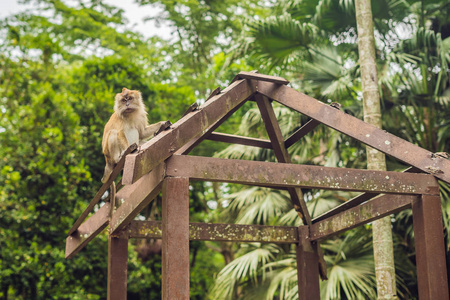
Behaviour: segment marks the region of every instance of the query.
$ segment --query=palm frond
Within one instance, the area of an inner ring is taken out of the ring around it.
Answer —
[[[265,279],[266,275],[266,269],[260,267],[262,267],[275,259],[275,254],[281,250],[276,245],[270,244],[245,244],[246,246],[242,250],[248,252],[234,260],[223,269],[221,271],[218,275],[215,285],[211,293],[213,299],[235,299],[235,296],[237,285],[245,281],[256,283]]]
[[[259,187],[251,187],[232,194],[228,198],[230,204],[224,212],[226,214],[236,215],[236,218],[235,222],[241,224],[267,224],[287,212],[291,206],[289,196],[283,191],[275,190]]]
[[[267,294],[266,299],[274,299],[276,294],[281,299],[298,299],[298,293],[297,272],[296,263],[294,259],[289,259],[289,260],[284,267],[280,268],[278,263],[277,265],[270,264],[267,266],[273,267],[277,267],[277,271],[273,271],[274,275],[275,276],[271,276],[271,280],[267,290]],[[282,260],[284,261],[279,261],[280,264],[287,260]]]
[[[279,16],[275,16],[269,17],[263,20],[249,20],[244,28],[242,35],[236,46],[232,49],[233,57],[243,56],[247,54],[258,60],[264,60],[263,67],[268,65],[269,69],[275,66],[285,66],[299,58],[309,54],[305,50],[318,37],[318,29],[313,25],[309,23],[302,23],[292,18],[291,15],[286,13]]]
[[[321,244],[327,255],[325,257],[328,267],[329,280],[321,283],[321,293],[325,299],[339,299],[344,296],[348,299],[369,299],[376,298],[375,287],[375,274],[372,247],[371,244],[371,235],[366,233],[363,226],[347,233],[344,239],[329,240]]]

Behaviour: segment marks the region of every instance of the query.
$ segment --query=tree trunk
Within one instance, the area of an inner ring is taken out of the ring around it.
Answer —
[[[355,0],[359,56],[363,96],[364,121],[381,128],[381,119],[380,98],[379,94],[377,72],[375,58],[375,48],[371,6],[370,0]],[[396,292],[395,269],[394,263],[392,234],[390,216],[373,222],[373,242],[377,288],[378,299],[397,299]],[[367,168],[373,170],[386,170],[385,155],[382,153],[370,147],[366,147],[367,159]]]

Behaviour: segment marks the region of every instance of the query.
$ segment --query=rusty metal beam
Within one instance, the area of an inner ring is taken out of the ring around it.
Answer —
[[[258,81],[257,86],[258,92],[280,103],[314,119],[365,144],[374,148],[409,165],[413,166],[450,184],[450,161],[442,157],[404,140],[376,127],[321,102],[286,86],[268,82]]]
[[[110,227],[110,235],[118,234],[121,229],[123,228],[146,206],[159,194],[165,174],[165,164],[161,163],[148,174],[139,179],[137,182],[131,185],[124,186],[116,195],[116,203],[121,204],[112,216]]]
[[[313,223],[323,220],[344,211],[348,209],[356,206],[377,196],[381,194],[377,193],[363,193],[357,196],[326,212],[312,220]],[[405,173],[421,173],[423,172],[414,167],[411,167],[403,171]],[[439,194],[439,188],[436,182],[436,185],[434,191],[430,188],[430,194]]]
[[[222,133],[212,132],[206,139],[214,141],[216,141],[235,144],[239,144],[243,145],[263,148],[272,149],[272,144],[267,140],[255,138],[246,137]]]
[[[66,243],[65,258],[70,259],[82,249],[96,236],[108,225],[109,221],[110,207],[110,203],[105,203],[100,209],[85,222],[71,235],[66,238]]]
[[[266,75],[257,73],[257,71],[253,71],[249,72],[242,71],[236,75],[232,81],[232,83],[240,79],[248,79],[264,81],[271,82],[276,84],[280,84],[285,85],[289,83],[289,81],[281,77]]]
[[[128,239],[123,237],[116,237],[108,236],[108,265],[107,300],[127,300],[127,277],[128,255]]]
[[[137,148],[137,144],[132,144],[125,152],[117,164],[114,168],[107,182],[104,183],[98,191],[87,207],[76,221],[70,230],[69,229],[68,235],[70,235],[76,231],[81,224],[86,218],[95,206],[99,201],[103,195],[108,189],[110,187],[114,180],[122,170],[125,162],[126,156]]]
[[[390,195],[383,195],[363,204],[349,209],[345,211],[321,221],[314,223],[310,228],[310,236],[311,240],[321,240],[367,223],[410,207],[412,202],[420,197],[416,195]]]
[[[273,109],[271,103],[267,97],[260,95],[256,95],[255,98],[268,134],[277,160],[281,163],[291,163],[290,157],[284,144],[284,140]],[[290,187],[288,190],[295,209],[303,221],[304,225],[311,225],[311,219],[305,203],[303,199],[303,195],[300,189]]]
[[[278,162],[285,163],[291,163],[291,159],[285,146],[285,142],[274,111],[272,106],[268,98],[258,93],[255,98],[268,134],[271,141],[274,152]],[[312,224],[310,215],[305,202],[303,198],[303,194],[300,188],[295,187],[293,188],[288,188],[291,200],[293,204],[294,208],[305,225],[310,225]],[[312,245],[319,257],[319,268],[322,279],[327,279],[326,272],[327,272],[326,265],[320,248],[316,245]]]
[[[163,193],[162,218],[162,300],[181,299],[189,300],[189,178],[167,178],[164,180]]]
[[[368,191],[376,193],[411,194],[434,194],[438,183],[433,176],[426,174],[402,173],[398,172],[350,169],[316,166],[253,161],[231,160],[203,157],[173,155],[167,162],[166,176],[184,176],[194,180],[199,180],[225,182],[262,186],[275,188],[298,187],[334,190],[361,191]]]
[[[337,206],[332,209],[313,219],[312,222],[315,223],[326,219],[345,211],[356,206],[369,200],[381,194],[377,193],[362,193]]]
[[[222,241],[245,242],[273,243],[282,244],[298,243],[297,227],[279,226],[251,225],[229,224],[195,223],[189,223],[189,239],[196,241]],[[160,239],[162,235],[162,222],[158,221],[132,221],[128,227],[124,230],[124,234],[130,238],[149,238]]]
[[[298,290],[299,300],[320,300],[319,270],[317,266],[319,262],[317,253],[313,247],[316,243],[310,240],[309,235],[309,230],[308,226],[300,226],[298,229],[299,241],[296,250],[297,267],[298,285]]]
[[[321,123],[317,121],[312,119],[313,120],[310,120],[286,139],[285,143],[285,147],[288,148],[305,136],[307,134],[316,128],[316,127]]]
[[[179,154],[186,155],[192,151],[195,147],[212,134],[214,130],[215,130],[225,121],[235,112],[244,105],[246,101],[244,101],[232,109],[224,116],[217,121],[208,128],[203,135],[196,137],[192,139],[187,143],[178,149],[174,154]]]
[[[202,135],[208,128],[226,115],[234,108],[254,94],[254,83],[247,80],[238,80],[227,88],[222,93],[215,96],[199,107],[199,109],[182,118],[174,124],[167,130],[161,133],[143,145],[140,152],[133,154],[127,156],[122,179],[124,184],[132,184],[170,156],[181,147],[193,139]]]
[[[423,195],[421,199],[417,199],[412,203],[413,217],[414,238],[415,244],[417,272],[419,299],[424,300],[432,300],[436,299],[449,300],[449,293],[447,275],[446,255],[445,251],[441,205],[440,196]]]
[[[284,140],[272,106],[268,98],[259,94],[254,96],[255,98],[268,134],[271,141],[274,152],[279,163],[291,163],[290,157],[284,144]],[[304,225],[311,225],[311,219],[305,203],[303,199],[303,192],[298,188],[289,188],[288,190],[295,209],[303,221]]]
[[[259,109],[261,113],[261,116],[264,122],[265,127],[273,147],[275,155],[278,161],[282,163],[290,163],[290,158],[286,148],[284,145],[284,139],[281,132],[280,128],[271,104],[268,98],[259,94],[254,96],[257,103]]]

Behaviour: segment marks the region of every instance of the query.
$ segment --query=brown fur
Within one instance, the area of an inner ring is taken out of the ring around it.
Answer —
[[[127,148],[134,143],[138,144],[143,140],[148,139],[157,133],[169,127],[170,121],[163,121],[149,125],[147,119],[147,112],[140,92],[135,90],[130,90],[123,88],[122,93],[116,94],[115,99],[114,112],[105,126],[102,143],[102,147],[106,162],[105,171],[101,182],[105,183],[108,179],[114,167],[120,159]]]

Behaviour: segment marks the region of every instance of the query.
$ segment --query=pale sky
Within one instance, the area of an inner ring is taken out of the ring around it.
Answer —
[[[151,16],[155,16],[162,13],[162,9],[155,6],[148,5],[143,7],[141,7],[134,3],[133,0],[105,0],[106,3],[122,8],[125,12],[125,16],[130,21],[129,26],[135,30],[143,34],[145,37],[158,36],[167,40],[171,39],[171,29],[168,24],[164,24],[158,29],[153,21],[148,21],[144,23],[143,18]],[[0,0],[0,18],[6,17],[12,14],[18,13],[33,7],[32,5],[27,5],[19,4],[17,0]]]

